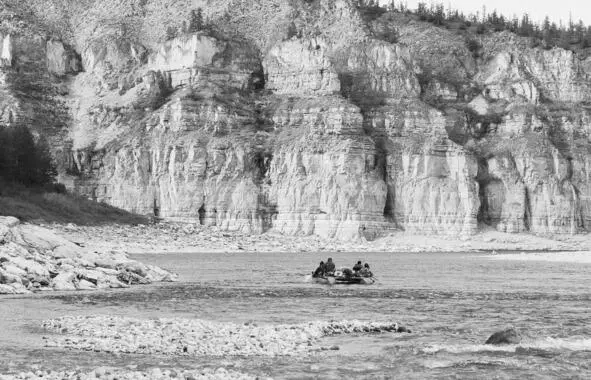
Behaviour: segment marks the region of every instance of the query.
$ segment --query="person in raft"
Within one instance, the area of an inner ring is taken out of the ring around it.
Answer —
[[[325,265],[325,273],[329,274],[330,273],[334,273],[336,268],[334,263],[332,260],[332,258],[328,258],[327,262]]]
[[[353,271],[355,272],[356,275],[363,267],[362,262],[360,261],[358,261],[357,264],[356,263],[353,267]]]
[[[322,261],[321,261],[318,268],[314,271],[313,276],[315,278],[323,277],[325,272],[325,263]]]
[[[368,263],[365,263],[363,268],[360,270],[359,274],[364,277],[373,277],[373,273],[371,272],[370,267]]]

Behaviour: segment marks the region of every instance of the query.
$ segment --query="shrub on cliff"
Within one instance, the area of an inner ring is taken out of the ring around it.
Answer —
[[[472,54],[474,58],[478,58],[480,55],[480,51],[482,47],[482,46],[478,40],[472,38],[468,38],[466,41],[466,45],[468,49]]]
[[[28,186],[42,186],[54,183],[56,174],[56,170],[53,164],[48,145],[46,140],[41,138],[36,141],[28,128],[24,126],[18,126],[16,127],[6,127],[0,128],[0,176],[8,181],[13,181]]]
[[[178,32],[177,28],[173,26],[169,26],[166,30],[166,40],[170,40],[175,38],[178,36]]]

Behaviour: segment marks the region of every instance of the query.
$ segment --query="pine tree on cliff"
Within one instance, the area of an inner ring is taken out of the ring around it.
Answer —
[[[177,28],[173,26],[169,26],[166,30],[166,40],[170,40],[176,38],[178,34],[178,32]]]
[[[191,12],[188,30],[189,33],[195,33],[200,31],[203,30],[204,26],[203,16],[203,12],[201,8],[197,8],[197,10],[192,10]]]

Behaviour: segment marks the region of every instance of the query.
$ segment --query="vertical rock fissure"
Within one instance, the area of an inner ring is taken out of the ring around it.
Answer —
[[[480,205],[477,215],[477,223],[480,224],[482,223],[489,224],[488,215],[488,201],[486,195],[486,187],[489,181],[489,176],[488,163],[486,159],[479,158],[478,161],[478,170],[476,180],[478,184]]]
[[[202,204],[200,208],[198,210],[198,217],[200,225],[205,225],[206,212],[205,205],[206,204]]]
[[[526,188],[524,191],[524,215],[523,219],[524,223],[524,227],[525,231],[530,231],[531,225],[531,210],[530,199],[529,190]]]

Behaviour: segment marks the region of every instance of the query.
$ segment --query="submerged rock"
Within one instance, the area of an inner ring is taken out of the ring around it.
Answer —
[[[513,328],[510,328],[502,331],[496,332],[488,338],[485,344],[495,345],[519,344],[522,339],[521,335]]]

